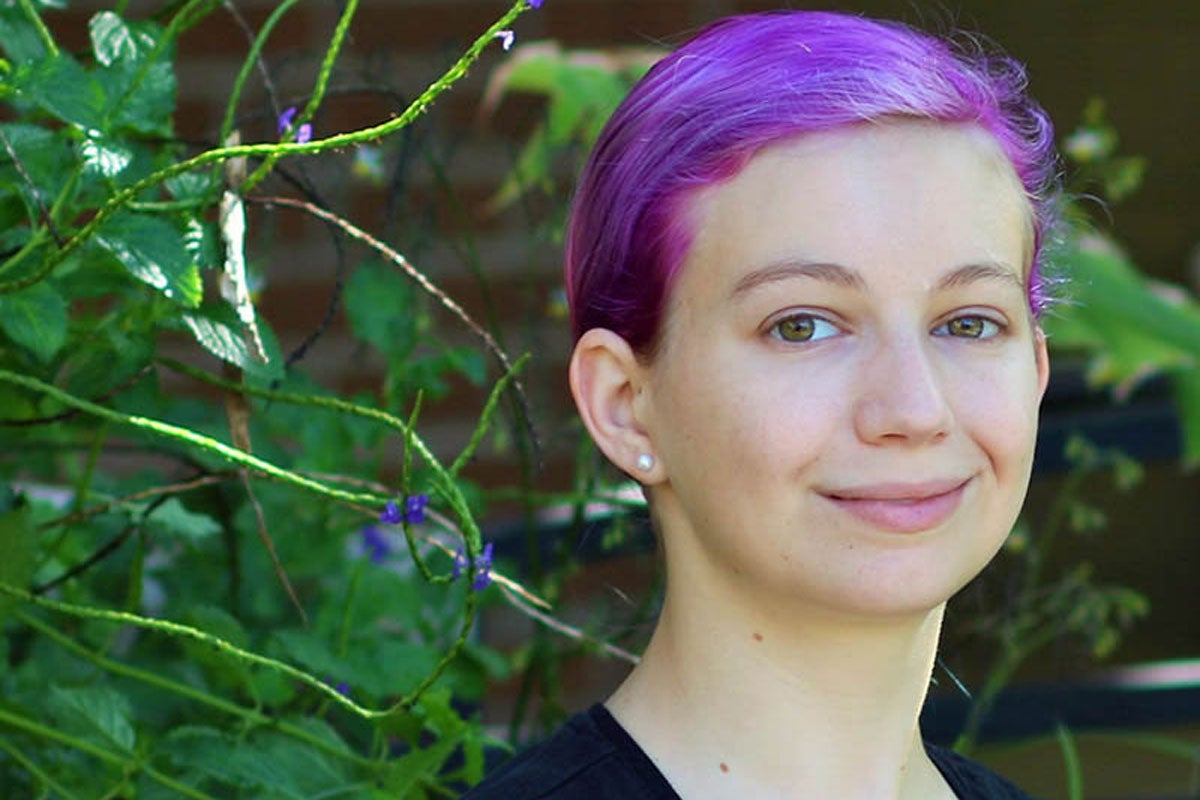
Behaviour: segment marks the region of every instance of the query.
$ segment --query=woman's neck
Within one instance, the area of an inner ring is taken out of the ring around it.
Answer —
[[[942,616],[942,606],[919,615],[883,620],[854,619],[812,609],[771,605],[772,614],[752,613],[763,603],[742,604],[710,583],[704,592],[669,592],[656,632],[640,664],[607,704],[686,800],[743,797],[770,798],[924,798],[953,797],[921,747],[917,720],[930,678]]]

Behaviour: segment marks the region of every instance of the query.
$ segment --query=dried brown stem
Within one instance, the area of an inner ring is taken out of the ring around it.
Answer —
[[[505,373],[513,373],[513,364],[493,336],[473,319],[461,306],[435,284],[400,253],[364,230],[342,217],[307,201],[277,196],[267,197],[248,197],[244,200],[271,206],[276,205],[299,209],[339,228],[347,235],[371,248],[392,262],[484,342],[488,350],[496,359]],[[541,446],[533,426],[527,397],[520,379],[514,378],[513,385],[521,412],[522,420],[540,460]]]

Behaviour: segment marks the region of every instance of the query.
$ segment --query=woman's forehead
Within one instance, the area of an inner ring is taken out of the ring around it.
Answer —
[[[1032,208],[1013,169],[991,137],[979,127],[906,120],[859,126],[792,138],[763,149],[735,176],[697,192],[685,210],[694,236],[679,279],[691,271],[711,272],[714,263],[748,269],[771,261],[850,262],[889,259],[894,252],[967,263],[1008,262],[1026,279],[1033,246]]]

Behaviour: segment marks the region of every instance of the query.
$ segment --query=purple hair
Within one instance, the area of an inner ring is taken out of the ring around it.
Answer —
[[[624,100],[604,128],[579,181],[567,233],[566,280],[575,338],[598,326],[618,332],[639,354],[653,353],[666,296],[692,242],[685,206],[694,190],[735,176],[762,147],[796,136],[884,118],[902,117],[980,125],[996,140],[1022,183],[1031,205],[1034,237],[1028,284],[1029,302],[1035,316],[1047,305],[1046,284],[1040,264],[1045,237],[1056,221],[1058,189],[1053,130],[1048,116],[1026,93],[1024,68],[1009,58],[962,47],[898,23],[825,12],[783,11],[731,17],[710,25],[676,51],[658,62]]]

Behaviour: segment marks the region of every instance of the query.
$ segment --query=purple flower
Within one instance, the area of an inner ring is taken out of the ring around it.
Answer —
[[[377,564],[383,563],[391,552],[390,544],[380,531],[374,525],[367,525],[360,530],[364,548],[371,562]]]
[[[418,524],[424,522],[426,516],[425,509],[429,502],[428,495],[423,494],[409,495],[405,500],[403,512],[396,501],[390,499],[385,505],[385,509],[380,516],[380,521],[386,524]]]
[[[472,578],[471,589],[477,592],[481,591],[492,583],[491,571],[493,564],[493,544],[489,542],[484,544],[481,554],[476,558]],[[456,580],[466,572],[470,565],[464,546],[459,548],[454,555],[452,577]]]
[[[336,684],[335,689],[338,693],[346,697],[350,697],[351,693],[351,688],[348,683],[343,681]]]
[[[277,120],[277,129],[278,135],[282,137],[288,130],[291,126],[298,112],[297,108],[293,106],[286,109],[280,114]]]
[[[296,117],[298,112],[297,108],[293,106],[286,109],[280,114],[277,120],[277,126],[278,136],[283,137],[291,127]],[[311,123],[306,122],[300,125],[295,132],[292,139],[297,143],[303,144],[312,140],[313,130]]]
[[[491,571],[493,556],[493,544],[489,542],[484,544],[482,552],[475,562],[475,569],[471,587],[473,591],[480,592],[492,583]]]
[[[385,505],[385,509],[380,516],[380,521],[386,524],[401,524],[404,520],[397,504],[394,500],[389,500]]]
[[[495,38],[499,39],[501,42],[503,50],[508,51],[511,49],[515,39],[515,33],[511,30],[502,30],[495,33]]]
[[[425,508],[429,502],[429,497],[424,494],[411,495],[407,497],[405,503],[405,521],[411,524],[417,524],[422,523],[425,519]]]
[[[529,6],[535,9],[539,9],[542,7],[544,0],[528,0]]]

